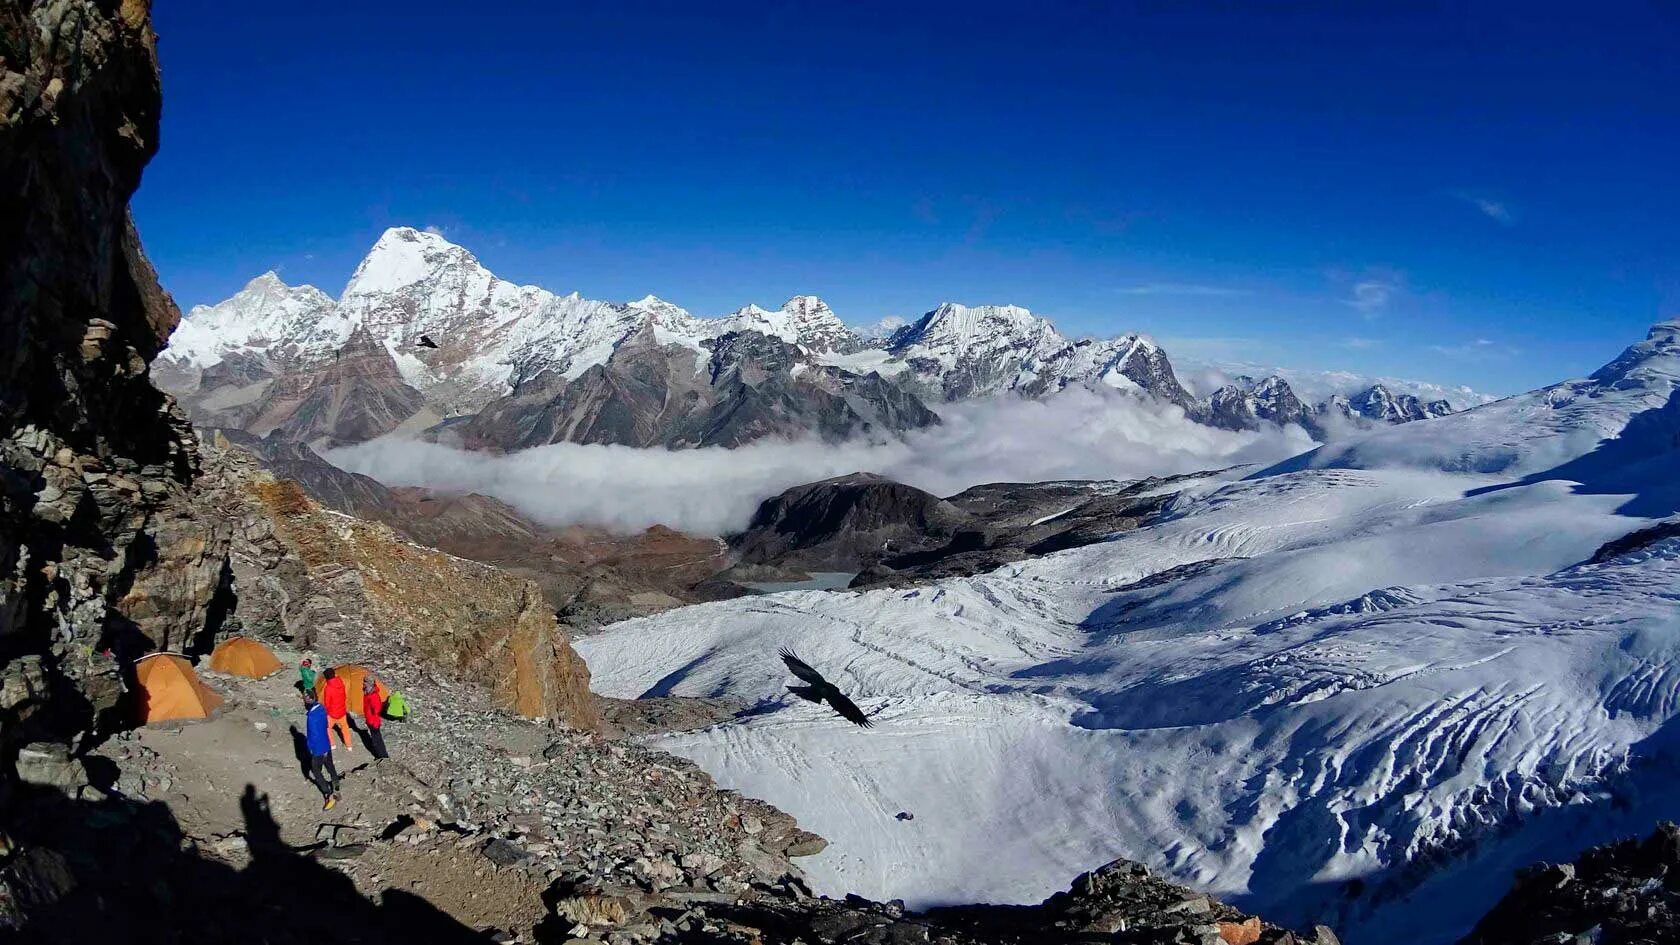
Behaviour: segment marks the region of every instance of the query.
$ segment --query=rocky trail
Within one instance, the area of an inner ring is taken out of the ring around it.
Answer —
[[[399,892],[421,898],[463,928],[517,942],[556,916],[573,916],[565,931],[575,938],[611,926],[615,942],[656,938],[658,927],[629,921],[631,911],[656,903],[732,902],[742,895],[784,892],[801,874],[788,858],[820,850],[825,843],[763,803],[716,789],[710,777],[681,759],[584,732],[562,729],[481,707],[487,695],[468,684],[445,681],[412,664],[392,666],[369,660],[379,677],[405,694],[414,710],[407,719],[384,725],[392,758],[376,763],[363,745],[334,751],[342,782],[342,801],[330,811],[305,773],[301,701],[290,669],[258,681],[206,671],[201,678],[227,700],[213,719],[162,724],[119,733],[77,759],[35,748],[19,759],[24,783],[61,791],[119,823],[146,809],[168,817],[185,850],[234,872],[249,870],[262,855],[261,843],[341,876],[372,902]],[[83,886],[54,887],[64,873],[44,866],[23,889],[23,898],[75,903]],[[35,835],[33,841],[75,851],[68,837]],[[336,653],[322,662],[365,654]],[[279,652],[293,666],[298,654]]]

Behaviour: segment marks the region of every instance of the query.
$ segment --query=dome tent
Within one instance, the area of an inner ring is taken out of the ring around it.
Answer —
[[[244,637],[230,637],[217,646],[210,658],[209,667],[218,672],[258,679],[263,678],[281,669],[282,664],[275,654],[260,642]]]
[[[153,653],[135,662],[134,669],[139,688],[138,721],[142,724],[173,720],[208,718],[223,702],[222,697],[202,684],[188,661],[178,653]]]
[[[371,674],[365,667],[355,664],[343,664],[331,668],[337,678],[344,680],[346,688],[348,711],[353,714],[363,714],[363,680]],[[317,699],[321,697],[326,681],[325,671],[317,675],[315,688]],[[386,685],[375,677],[377,690],[382,699],[388,699],[389,691]]]

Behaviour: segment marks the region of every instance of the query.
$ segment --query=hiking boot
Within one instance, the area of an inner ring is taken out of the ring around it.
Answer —
[[[338,801],[338,796],[335,794],[327,797],[324,803],[323,808],[324,811],[333,809],[336,805]]]

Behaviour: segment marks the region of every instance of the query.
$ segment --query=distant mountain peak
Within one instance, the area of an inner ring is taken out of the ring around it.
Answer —
[[[785,302],[781,307],[782,311],[808,318],[828,316],[833,318],[833,312],[829,305],[819,297],[808,295],[796,295]]]
[[[382,294],[400,290],[424,281],[440,270],[451,268],[474,270],[490,276],[472,253],[437,234],[408,227],[393,227],[384,231],[355,270],[344,292],[344,298]]]
[[[640,299],[626,304],[628,308],[647,313],[660,321],[674,323],[692,318],[691,313],[682,307],[651,294]]]

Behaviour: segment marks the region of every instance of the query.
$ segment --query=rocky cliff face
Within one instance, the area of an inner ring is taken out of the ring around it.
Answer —
[[[232,538],[230,575],[238,623],[245,632],[306,647],[340,649],[351,645],[372,652],[404,651],[425,664],[483,684],[493,695],[494,704],[527,717],[547,719],[583,729],[599,724],[588,689],[588,671],[561,630],[538,585],[495,568],[412,543],[387,526],[323,509],[295,482],[277,479],[261,469],[253,456],[223,441],[206,445],[206,472],[193,495],[180,498],[182,518],[228,521]]]
[[[180,317],[142,252],[126,206],[157,143],[160,91],[148,5],[140,1],[37,3],[0,1],[0,301],[0,660],[4,661],[0,716],[9,743],[83,732],[115,691],[94,681],[102,636],[139,629],[153,644],[178,647],[210,628],[219,610],[226,536],[214,526],[173,517],[168,506],[196,477],[199,461],[189,427],[169,398],[150,385],[147,367]]]
[[[420,392],[405,384],[389,351],[365,330],[357,329],[332,359],[303,372],[283,375],[273,382],[255,404],[255,413],[240,426],[262,436],[276,431],[293,440],[330,446],[361,442],[391,431],[421,410],[425,402]],[[218,416],[203,405],[209,419]]]

